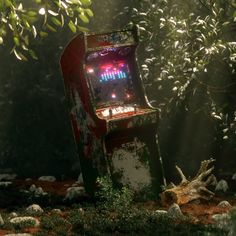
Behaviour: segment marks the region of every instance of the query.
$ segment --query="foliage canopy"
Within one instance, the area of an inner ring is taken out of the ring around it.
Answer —
[[[77,30],[81,31],[85,31],[89,30],[83,25],[89,23],[91,17],[93,17],[93,11],[89,8],[91,4],[91,0],[34,0],[30,1],[18,0],[0,0],[0,44],[4,44],[7,39],[11,41],[12,45],[12,51],[18,60],[26,60],[29,54],[32,58],[37,59],[35,52],[30,48],[30,42],[38,37],[42,38],[47,37],[49,32],[56,32],[58,28],[67,25],[74,34]]]
[[[222,138],[228,139],[228,133],[236,135],[236,99],[234,94],[236,86],[236,0],[218,0],[214,1],[198,0],[190,1],[182,0],[177,2],[164,0],[156,1],[151,1],[145,0],[141,1],[133,0],[135,7],[126,7],[120,16],[129,13],[131,16],[131,22],[139,25],[142,49],[142,54],[140,58],[142,62],[141,69],[148,93],[154,100],[158,100],[157,106],[161,110],[161,114],[168,114],[175,107],[183,106],[186,111],[191,111],[198,113],[201,112],[221,123],[223,130]],[[190,97],[199,95],[205,98],[205,102],[199,106],[196,106],[194,111],[188,101]]]

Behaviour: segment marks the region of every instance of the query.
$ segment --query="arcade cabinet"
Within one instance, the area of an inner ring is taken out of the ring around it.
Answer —
[[[60,63],[63,75],[66,94],[69,101],[69,110],[74,136],[76,142],[85,188],[88,193],[93,194],[96,184],[97,177],[106,175],[110,175],[115,185],[125,185],[137,192],[149,190],[158,193],[160,187],[163,183],[162,168],[162,164],[158,154],[158,150],[156,136],[158,117],[158,113],[148,102],[144,90],[136,59],[136,50],[138,43],[138,37],[137,28],[107,33],[93,34],[84,33],[77,36],[67,45],[62,55]]]

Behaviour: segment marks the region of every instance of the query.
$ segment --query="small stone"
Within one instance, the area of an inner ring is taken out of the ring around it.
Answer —
[[[34,184],[32,184],[29,189],[30,192],[35,192],[37,188]]]
[[[217,206],[221,208],[226,208],[231,207],[231,204],[227,201],[221,201]]]
[[[230,215],[226,213],[222,213],[224,214],[218,214],[212,215],[212,219],[216,222],[217,226],[217,227],[221,228],[225,228],[225,227],[229,226],[230,222]]]
[[[7,181],[11,181],[15,179],[17,175],[15,174],[0,174],[0,181],[4,180]]]
[[[40,181],[44,181],[51,182],[55,182],[56,181],[56,177],[52,176],[42,176],[37,179]]]
[[[14,234],[5,234],[5,236],[32,236],[32,234],[26,233],[18,233]]]
[[[18,215],[16,212],[11,212],[9,215],[10,220],[11,218],[15,218],[19,216]]]
[[[12,182],[8,181],[1,181],[0,184],[1,187],[9,187],[7,186],[12,185]]]
[[[215,191],[221,191],[226,192],[229,188],[227,181],[226,181],[222,179],[222,180],[219,181],[216,186]]]
[[[25,222],[31,223],[32,221],[32,224],[36,227],[40,225],[39,219],[38,221],[36,218],[28,216],[24,216],[22,217],[17,217],[10,219],[10,223],[14,224],[27,223]]]
[[[234,173],[232,177],[233,180],[236,180],[236,173]]]
[[[44,195],[47,195],[47,193],[43,191],[42,187],[38,187],[38,188],[33,184],[32,184],[29,189],[30,192],[35,193],[33,194],[37,197]]]
[[[77,181],[76,182],[77,184],[81,184],[82,185],[84,183],[82,173],[80,173],[80,174]]]
[[[34,191],[35,195],[40,196],[40,195],[44,195],[44,191],[43,191],[42,187],[38,187],[37,189],[36,187],[35,193]]]
[[[36,204],[34,204],[30,205],[30,206],[26,208],[26,211],[29,213],[43,213],[44,211],[40,206]]]
[[[184,215],[183,214],[178,204],[174,203],[175,204],[172,204],[169,208],[167,212],[168,216],[175,219],[183,218]]]
[[[165,210],[157,210],[156,209],[155,214],[159,216],[163,216],[167,215],[168,212]]]
[[[61,214],[63,212],[59,209],[53,209],[52,208],[51,213],[56,214]]]
[[[81,196],[84,196],[85,195],[85,191],[84,187],[80,187],[82,186],[78,187],[71,187],[67,189],[67,193],[65,198],[67,201],[67,199],[71,200]]]
[[[0,226],[4,225],[4,221],[0,213]]]
[[[231,219],[230,218],[229,214],[225,213],[221,214],[216,214],[212,215],[212,218],[216,221],[227,220]]]

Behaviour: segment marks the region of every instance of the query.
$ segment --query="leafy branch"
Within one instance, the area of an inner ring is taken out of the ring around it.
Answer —
[[[36,53],[31,49],[31,41],[37,38],[42,38],[47,37],[50,32],[57,32],[58,28],[68,26],[70,30],[74,33],[78,31],[89,31],[84,25],[89,23],[90,19],[94,16],[92,10],[89,8],[91,4],[91,0],[36,0],[26,3],[26,1],[8,0],[2,0],[0,3],[0,44],[3,45],[10,39],[12,46],[12,51],[18,60],[27,60],[29,55],[33,58],[37,59]]]

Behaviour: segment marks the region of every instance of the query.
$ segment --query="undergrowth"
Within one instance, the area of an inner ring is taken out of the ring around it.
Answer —
[[[40,222],[40,227],[38,232],[33,234],[37,236],[45,236],[49,235],[54,236],[78,236],[82,235],[89,236],[134,235],[137,236],[141,235],[182,236],[234,236],[236,231],[236,210],[231,211],[231,223],[230,228],[226,229],[219,228],[215,225],[207,225],[193,224],[190,218],[186,218],[183,220],[174,220],[166,215],[159,214],[153,210],[149,210],[143,207],[139,207],[134,200],[134,193],[129,189],[125,187],[118,189],[114,188],[111,179],[108,177],[98,179],[99,189],[96,194],[96,202],[91,202],[74,204],[69,207],[63,207],[63,211],[60,213],[53,213],[52,209],[47,208],[43,214],[36,216]],[[23,224],[12,227],[8,220],[8,214],[2,214],[5,222],[6,222],[5,226],[0,226],[1,229],[7,229],[13,232],[24,232],[25,229],[32,226]],[[24,215],[24,212],[20,212],[20,215]]]

